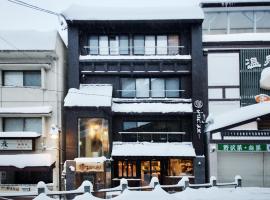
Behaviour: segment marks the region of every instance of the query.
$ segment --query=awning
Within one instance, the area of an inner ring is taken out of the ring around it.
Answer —
[[[80,85],[80,89],[77,89],[73,88],[69,89],[68,93],[64,100],[64,106],[67,107],[111,107],[112,97],[112,85],[106,84],[82,84],[84,85]]]
[[[112,109],[113,112],[126,113],[192,113],[192,104],[190,103],[119,103],[113,102]]]
[[[34,116],[32,115],[43,116],[47,116],[51,114],[52,112],[52,107],[50,106],[35,106],[31,107],[0,107],[0,117],[14,116],[23,115],[29,115]]]
[[[52,167],[55,162],[52,158],[50,154],[13,154],[11,155],[0,155],[0,168],[5,167],[13,167],[21,169],[31,167]]]
[[[240,123],[244,123],[257,118],[265,115],[270,114],[270,102],[261,102],[263,103],[259,103],[243,107],[229,111],[219,115],[207,117],[208,126],[207,127],[206,132],[210,132],[231,127],[240,125],[238,124]]]
[[[166,156],[173,157],[194,157],[196,156],[195,151],[191,142],[183,142],[161,143],[139,142],[113,142],[112,152],[112,156],[114,157],[131,156],[145,156],[168,157]]]

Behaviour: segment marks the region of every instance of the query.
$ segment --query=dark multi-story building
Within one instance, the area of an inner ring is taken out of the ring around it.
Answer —
[[[81,164],[76,166],[76,171],[83,171],[77,180],[90,179],[96,183],[100,182],[105,183],[104,178],[116,186],[121,178],[128,178],[131,185],[148,185],[152,176],[157,176],[162,184],[176,183],[184,176],[189,176],[191,180],[197,183],[203,183],[205,179],[204,126],[204,118],[207,113],[207,68],[203,58],[202,47],[202,29],[203,13],[199,5],[166,5],[162,9],[154,6],[150,8],[139,6],[137,11],[130,7],[91,8],[86,6],[73,5],[63,13],[68,21],[68,77],[67,82],[69,90],[65,99],[65,153],[66,161],[80,157],[89,157],[88,164],[81,159]],[[106,165],[99,166],[101,156],[112,159],[106,161]],[[76,14],[76,9],[81,11]]]

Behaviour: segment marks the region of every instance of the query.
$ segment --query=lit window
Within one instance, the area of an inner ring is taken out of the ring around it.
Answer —
[[[107,156],[109,152],[109,143],[108,124],[108,120],[107,120],[100,118],[79,118],[79,156],[82,157],[92,157]]]
[[[169,175],[172,176],[178,176],[193,175],[193,164],[192,160],[186,159],[170,159],[169,164]]]
[[[126,161],[118,161],[118,177],[136,177],[137,173],[136,172],[136,161],[130,161],[124,160]]]

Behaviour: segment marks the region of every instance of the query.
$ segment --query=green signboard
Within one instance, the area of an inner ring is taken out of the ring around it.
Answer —
[[[270,152],[270,144],[218,144],[218,151],[229,152]]]

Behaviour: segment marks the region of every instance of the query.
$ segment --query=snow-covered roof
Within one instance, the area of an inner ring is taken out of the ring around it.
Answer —
[[[88,163],[102,163],[106,161],[107,160],[106,157],[102,156],[103,157],[81,157],[73,159],[77,162]]]
[[[19,132],[0,132],[0,138],[33,138],[40,137],[41,135],[40,133],[34,132],[26,132],[20,131],[22,132],[17,131]]]
[[[200,0],[202,4],[203,3],[224,3],[222,4],[226,5],[230,3],[252,3],[265,2],[269,2],[269,0]]]
[[[270,90],[270,67],[267,67],[263,69],[261,73],[260,82],[260,88],[268,90]]]
[[[12,155],[0,155],[0,166],[11,166],[19,168],[32,167],[41,167],[45,166],[49,167],[50,166],[55,162],[52,158],[50,154],[14,154]]]
[[[254,41],[270,41],[270,33],[238,33],[234,34],[222,34],[208,35],[204,34],[203,37],[203,42],[237,42]]]
[[[101,56],[103,55],[80,55],[79,59],[81,60],[79,61],[96,60],[189,60],[191,59],[191,55],[158,55],[138,56],[135,55],[131,56],[127,56],[115,55],[111,56],[107,55]]]
[[[162,143],[140,142],[113,142],[112,152],[112,156],[177,156],[194,157],[196,156],[195,151],[191,142],[184,142]]]
[[[112,85],[106,84],[81,84],[79,89],[77,89],[73,88],[69,89],[68,93],[64,100],[64,106],[67,107],[109,107],[111,106],[112,98]]]
[[[112,106],[112,110],[113,112],[130,113],[146,113],[144,112],[153,113],[188,113],[192,112],[192,104],[190,103],[121,103],[113,102]]]
[[[44,32],[32,30],[1,30],[0,37],[1,35],[2,40],[0,40],[0,50],[12,50],[16,51],[27,50],[55,50],[56,46],[57,31],[50,31]]]
[[[241,123],[246,121],[251,120],[256,118],[270,113],[270,102],[261,102],[263,103],[259,103],[243,107],[229,111],[219,115],[213,116],[207,118],[208,125],[206,129],[206,132],[217,130],[223,128]]]
[[[61,13],[66,17],[67,20],[128,20],[166,20],[189,19],[203,19],[204,15],[202,10],[199,5],[199,1],[195,0],[182,1],[172,0],[159,0],[161,1],[149,0],[146,1],[142,0],[132,0],[128,1],[120,0],[112,0],[108,1],[104,0],[94,1],[81,1],[76,2]]]
[[[0,107],[0,115],[11,114],[43,114],[48,114],[52,112],[52,107],[50,106],[33,106],[31,107]]]

